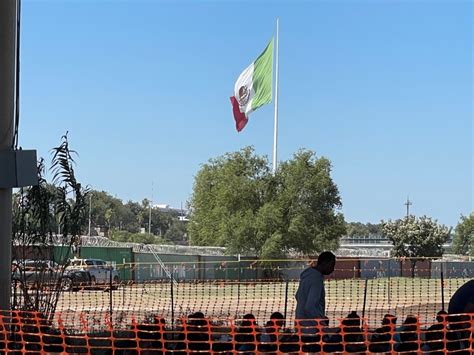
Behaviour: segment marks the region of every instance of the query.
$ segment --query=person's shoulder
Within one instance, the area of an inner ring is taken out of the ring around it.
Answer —
[[[463,285],[459,288],[460,293],[470,295],[470,296],[474,295],[474,279],[473,279],[469,281],[468,281]]]
[[[470,297],[473,301],[474,299],[474,279],[473,279],[469,281],[468,281],[466,285],[467,290],[466,291],[469,296],[470,294]]]
[[[320,281],[324,280],[324,276],[323,275],[319,270],[315,269],[315,273],[314,277],[319,280],[322,280]]]

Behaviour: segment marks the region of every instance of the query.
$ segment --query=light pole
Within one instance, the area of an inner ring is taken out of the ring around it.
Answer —
[[[148,230],[148,234],[151,234],[151,218],[152,208],[152,204],[150,200],[149,209],[149,215]]]
[[[152,235],[151,234],[151,220],[152,212],[153,196],[153,180],[152,182],[152,187],[151,196],[151,200],[149,206],[149,217],[148,230],[148,234]]]
[[[91,234],[91,211],[92,197],[92,193],[90,193],[89,198],[89,210],[88,227],[88,235],[90,238]]]

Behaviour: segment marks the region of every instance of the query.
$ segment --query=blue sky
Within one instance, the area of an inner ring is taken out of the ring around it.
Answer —
[[[273,133],[273,106],[268,105],[253,113],[246,128],[239,135],[235,130],[229,99],[236,79],[242,70],[257,57],[273,34],[276,16],[280,16],[279,159],[287,160],[300,148],[311,149],[333,161],[333,178],[340,189],[344,215],[348,221],[375,222],[404,215],[407,194],[413,202],[412,213],[429,215],[448,225],[455,225],[461,215],[473,211],[473,116],[472,97],[473,4],[469,1],[315,1],[261,2],[239,1],[24,1],[22,11],[22,58],[20,146],[37,149],[40,155],[49,158],[49,150],[58,143],[61,135],[68,131],[72,147],[80,153],[77,169],[81,181],[123,199],[139,201],[151,195],[151,183],[154,182],[154,201],[178,207],[190,197],[195,174],[208,159],[250,145],[271,160]]]

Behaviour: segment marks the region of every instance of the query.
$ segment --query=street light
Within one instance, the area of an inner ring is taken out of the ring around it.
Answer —
[[[89,211],[88,228],[88,235],[90,238],[91,234],[91,210],[92,196],[92,192],[90,192],[89,199]]]

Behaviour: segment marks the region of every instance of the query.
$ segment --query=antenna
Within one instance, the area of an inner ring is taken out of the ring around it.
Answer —
[[[407,196],[407,199],[405,203],[403,204],[406,206],[407,210],[407,216],[406,214],[407,218],[408,218],[410,214],[409,210],[411,205],[412,205],[412,203],[409,199],[409,196]]]

